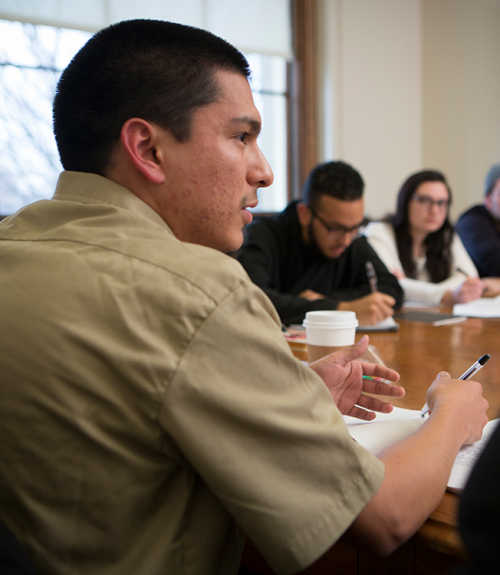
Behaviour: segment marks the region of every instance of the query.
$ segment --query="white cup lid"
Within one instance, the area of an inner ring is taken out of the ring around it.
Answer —
[[[323,310],[319,311],[313,311],[307,312],[303,324],[305,327],[310,326],[330,328],[335,327],[340,328],[357,327],[359,324],[354,311]]]

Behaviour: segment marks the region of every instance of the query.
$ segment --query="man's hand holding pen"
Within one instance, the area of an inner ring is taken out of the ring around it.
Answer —
[[[484,354],[457,379],[462,380],[469,380],[489,362],[491,355],[489,354]],[[421,412],[421,416],[424,417],[430,410],[427,402],[423,407]],[[440,372],[437,377],[439,378],[441,374],[449,375],[445,372]]]
[[[489,404],[482,394],[482,385],[474,380],[451,379],[449,373],[443,371],[438,374],[437,378],[427,391],[426,397],[430,415],[439,415],[455,421],[455,429],[462,434],[462,444],[469,444],[479,440],[482,436],[483,429],[488,420],[486,414]]]
[[[393,307],[396,303],[393,297],[378,291],[378,278],[374,267],[371,261],[366,261],[365,265],[367,278],[370,286],[371,294],[353,301],[347,302],[340,302],[337,309],[342,310],[350,310],[355,311],[359,324],[374,325],[393,315],[394,311]]]

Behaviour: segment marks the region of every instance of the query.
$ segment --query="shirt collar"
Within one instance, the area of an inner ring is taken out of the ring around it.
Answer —
[[[85,203],[98,203],[111,205],[137,213],[173,233],[165,221],[149,206],[128,189],[104,177],[95,174],[70,171],[65,171],[60,174],[53,198],[55,200],[70,200]]]

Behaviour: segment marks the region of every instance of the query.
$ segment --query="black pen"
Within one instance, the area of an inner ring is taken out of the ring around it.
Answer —
[[[490,359],[490,354],[485,354],[478,360],[457,379],[463,380],[467,380],[474,376]],[[429,410],[428,404],[425,404],[421,411],[421,417],[424,417]]]
[[[378,291],[378,281],[376,273],[373,265],[371,261],[366,261],[365,268],[366,266],[366,271],[368,279],[372,293],[374,293]]]

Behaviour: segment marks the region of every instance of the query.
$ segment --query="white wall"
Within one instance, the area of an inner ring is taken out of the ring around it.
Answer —
[[[448,176],[454,195],[452,214],[455,218],[468,206],[482,201],[484,177],[491,164],[500,162],[500,0],[423,0],[423,26],[425,33],[423,48],[423,161],[426,166],[438,167]]]
[[[378,218],[393,210],[398,187],[410,173],[428,167],[442,170],[447,176],[454,192],[453,218],[481,198],[482,182],[489,165],[500,160],[500,0],[320,0],[320,28],[318,38],[321,56],[319,66],[320,97],[318,103],[320,126],[318,135],[322,160],[343,159],[357,167],[365,178],[367,214]]]
[[[421,11],[420,0],[322,0],[319,37],[321,57],[319,61],[320,101],[318,105],[320,121],[320,160],[341,159],[351,164],[361,172],[366,184],[366,213],[372,217],[380,217],[393,209],[396,191],[406,176],[422,164],[421,31]]]

